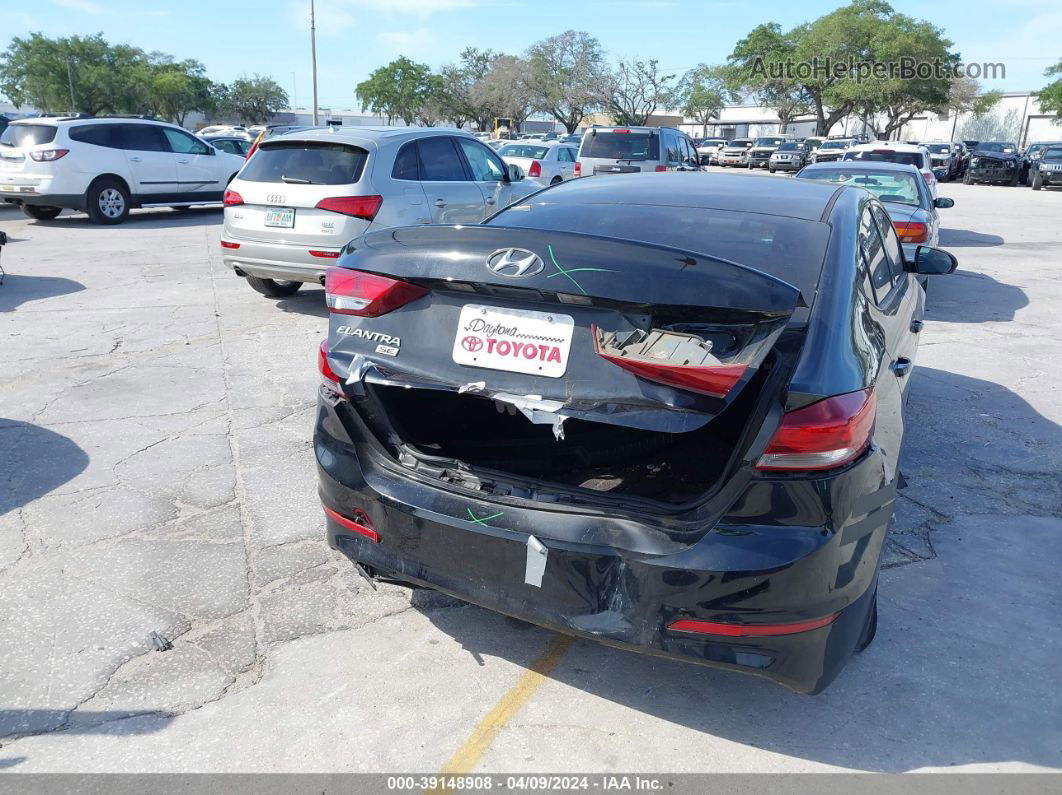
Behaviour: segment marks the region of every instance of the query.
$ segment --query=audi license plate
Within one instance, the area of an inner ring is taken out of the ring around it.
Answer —
[[[500,308],[470,304],[462,308],[451,356],[457,364],[556,378],[563,376],[566,370],[574,328],[574,318],[564,314]]]
[[[271,208],[266,210],[264,225],[270,227],[293,228],[295,212],[294,208]]]

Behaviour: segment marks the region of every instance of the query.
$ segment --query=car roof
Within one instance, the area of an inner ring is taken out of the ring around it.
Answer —
[[[847,160],[810,164],[803,170],[812,171],[841,170],[849,171],[860,170],[908,172],[920,175],[919,170],[914,165],[883,161]]]
[[[453,135],[475,139],[468,131],[441,127],[421,128],[412,127],[400,128],[376,126],[332,126],[323,128],[311,128],[306,130],[290,132],[269,140],[270,144],[282,137],[285,141],[319,141],[324,139],[363,146],[367,144],[378,146],[384,142],[442,135]]]
[[[884,141],[875,141],[865,144],[861,144],[851,147],[852,150],[865,151],[872,151],[883,148],[890,149],[901,152],[920,152],[924,148],[924,144],[909,144],[900,142]]]
[[[568,181],[535,195],[534,201],[581,204],[639,204],[720,209],[742,213],[768,214],[814,221],[819,221],[839,186],[812,181],[783,180],[767,176],[745,176],[721,174],[690,174],[671,172],[604,176]]]

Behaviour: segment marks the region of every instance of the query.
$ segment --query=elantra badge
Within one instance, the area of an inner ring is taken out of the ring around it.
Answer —
[[[543,261],[539,256],[528,250],[515,248],[497,250],[488,257],[486,263],[489,270],[498,275],[515,278],[533,276],[543,271],[545,266]]]

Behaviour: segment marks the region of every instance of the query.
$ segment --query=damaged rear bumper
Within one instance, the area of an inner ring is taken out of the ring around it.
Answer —
[[[374,541],[328,517],[329,543],[353,560],[382,575],[436,589],[466,601],[549,628],[615,646],[760,675],[799,692],[818,693],[836,677],[859,642],[873,603],[879,552],[892,508],[892,494],[882,483],[882,466],[875,450],[839,475],[818,479],[767,479],[746,483],[728,515],[709,530],[683,535],[641,525],[637,519],[597,510],[475,495],[402,470],[391,458],[377,452],[353,413],[340,419],[334,406],[322,399],[315,438],[322,501],[328,509],[371,525],[379,535]],[[792,624],[837,615],[829,624],[807,631],[763,637],[727,637],[671,630],[674,621],[689,619],[747,625]],[[546,553],[540,577],[535,573],[534,551],[540,544]],[[878,495],[849,505],[852,493]]]

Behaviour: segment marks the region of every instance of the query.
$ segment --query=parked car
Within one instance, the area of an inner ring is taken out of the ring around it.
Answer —
[[[225,194],[225,218],[221,243],[224,263],[262,295],[280,297],[293,294],[305,283],[321,283],[326,265],[338,258],[343,248],[369,230],[414,224],[449,223],[476,223],[511,203],[541,188],[538,183],[524,182],[520,167],[506,165],[495,151],[465,132],[437,128],[333,127],[286,134],[263,141]]]
[[[809,156],[815,152],[821,144],[829,139],[825,137],[814,136],[803,139],[806,146],[807,144]]]
[[[199,136],[216,149],[225,152],[246,158],[252,149],[253,141],[244,137],[236,137],[225,135],[216,135],[212,136]]]
[[[580,145],[582,138],[582,133],[572,133],[563,136],[559,139],[560,143],[573,144],[577,147]]]
[[[747,167],[748,161],[748,150],[755,144],[755,139],[749,138],[736,138],[731,141],[719,151],[717,158],[719,165],[724,167],[731,166]]]
[[[718,155],[721,149],[729,143],[725,138],[717,137],[707,137],[693,141],[701,165],[712,165],[718,163]]]
[[[781,144],[791,140],[790,136],[780,135],[774,136],[764,136],[756,139],[753,146],[749,148],[746,164],[748,168],[768,168],[771,155],[776,151]]]
[[[567,179],[573,178],[578,152],[577,147],[550,142],[510,142],[498,149],[498,153],[506,163],[518,165],[529,179],[535,180],[543,186],[555,184]]]
[[[329,331],[317,361],[322,379],[314,441],[330,544],[357,564],[362,574],[429,587],[545,627],[612,645],[763,676],[800,692],[820,693],[875,635],[879,558],[895,500],[906,401],[925,299],[914,274],[949,273],[957,261],[943,250],[921,247],[914,262],[906,262],[884,207],[865,190],[803,180],[693,179],[665,174],[571,181],[549,189],[479,225],[407,228],[369,235],[327,272]]]
[[[1047,145],[1044,149],[1038,151],[1030,166],[1030,187],[1034,190],[1040,190],[1045,186],[1049,187],[1062,185],[1062,142]]]
[[[842,159],[846,151],[856,143],[853,139],[831,139],[822,142],[815,150],[809,158],[809,162],[815,163],[824,162],[832,162]]]
[[[1016,145],[1010,142],[980,142],[972,154],[963,180],[964,184],[972,184],[980,182],[1002,184],[1017,186],[1021,179],[1021,171],[1022,157]]]
[[[584,133],[578,154],[578,160],[575,172],[576,176],[584,176],[635,173],[642,171],[701,171],[699,159],[691,139],[678,129],[667,127],[593,127]]]
[[[126,219],[131,208],[159,206],[184,207],[221,201],[225,186],[243,165],[243,158],[220,151],[176,125],[139,119],[96,117],[81,118],[45,117],[13,121],[0,136],[0,198],[20,206],[26,215],[37,220],[54,220],[64,208],[82,210],[97,224],[118,224]]]
[[[921,173],[934,199],[938,196],[938,181],[932,169],[929,151],[925,146],[920,145],[882,141],[876,141],[871,143],[855,145],[846,150],[843,157],[843,161],[882,162],[893,162],[915,166]]]
[[[940,225],[937,210],[954,206],[954,200],[946,197],[933,199],[916,166],[894,163],[841,162],[809,165],[798,172],[797,178],[828,182],[834,184],[862,188],[873,194],[886,209],[901,243],[906,261],[914,261],[919,245],[938,246]]]
[[[797,171],[805,165],[809,152],[806,144],[793,141],[788,141],[782,143],[771,155],[768,165],[769,173],[774,173],[779,170],[784,171]]]
[[[962,173],[962,145],[954,142],[930,142],[923,145],[929,150],[932,169],[935,177],[941,181],[950,181],[960,177]]]
[[[1020,181],[1024,182],[1027,185],[1031,186],[1036,161],[1045,149],[1056,146],[1062,146],[1062,141],[1050,141],[1044,142],[1040,141],[1027,145],[1025,149],[1022,153],[1022,160]]]

